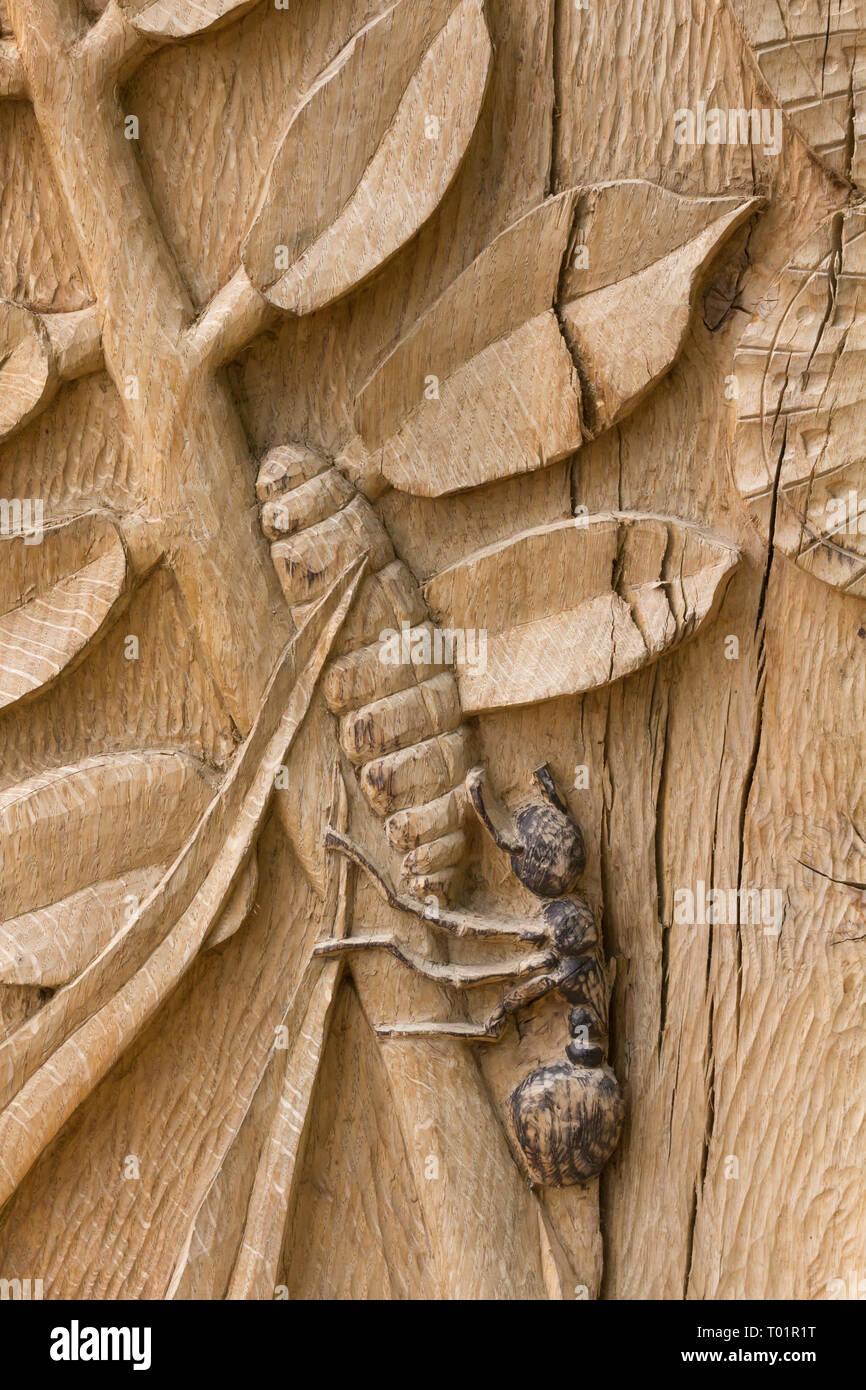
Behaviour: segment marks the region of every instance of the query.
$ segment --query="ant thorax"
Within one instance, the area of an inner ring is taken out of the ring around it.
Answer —
[[[598,947],[599,936],[594,916],[590,905],[582,895],[575,894],[568,897],[547,902],[542,911],[542,917],[548,930],[550,942],[560,957],[579,957]]]

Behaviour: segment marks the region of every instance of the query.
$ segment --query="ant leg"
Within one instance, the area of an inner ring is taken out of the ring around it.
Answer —
[[[445,1038],[473,1042],[496,1042],[501,1037],[507,1023],[507,1016],[500,1006],[484,1023],[476,1024],[463,1022],[399,1023],[377,1026],[375,1030],[379,1037],[403,1039],[434,1038]]]
[[[549,764],[545,764],[533,771],[533,781],[541,794],[547,802],[567,817],[571,818],[571,814],[555,783]]]
[[[342,832],[328,825],[325,837],[325,848],[335,850],[364,871],[384,901],[394,908],[403,908],[402,896],[398,893],[382,871],[377,868],[362,848]],[[417,915],[424,915],[422,908]]]
[[[466,1041],[489,1042],[496,1041],[501,1037],[510,1016],[521,1008],[545,996],[559,986],[561,973],[560,966],[556,971],[526,981],[509,992],[498,1007],[485,1022],[478,1024],[460,1022],[446,1023],[398,1023],[378,1026],[375,1031],[379,1036],[394,1038],[452,1038]]]
[[[498,962],[490,965],[462,964],[432,961],[416,953],[392,934],[325,939],[313,947],[312,956],[331,958],[356,951],[378,949],[387,951],[409,968],[425,977],[459,989],[523,978],[544,969],[549,969],[555,959],[550,952],[533,952],[517,962]]]
[[[451,910],[438,905],[433,908],[396,890],[382,871],[373,863],[364,850],[346,835],[330,826],[326,830],[325,843],[327,848],[341,854],[363,870],[382,899],[392,907],[427,921],[430,925],[454,936],[479,939],[510,940],[539,945],[549,942],[549,936],[543,923],[535,926],[520,921],[488,917],[467,909]]]
[[[499,799],[491,790],[487,782],[484,768],[476,767],[469,772],[465,780],[465,786],[475,813],[497,847],[509,855],[522,855],[525,851],[524,843],[518,837],[511,817]]]
[[[506,994],[501,1005],[506,1014],[511,1014],[546,996],[560,985],[562,978],[562,966],[560,965],[550,973],[539,975],[520,984]]]

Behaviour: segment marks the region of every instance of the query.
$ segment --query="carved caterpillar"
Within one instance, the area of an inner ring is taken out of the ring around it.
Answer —
[[[329,460],[305,447],[280,446],[267,453],[256,480],[263,532],[270,541],[274,566],[297,624],[351,560],[368,551],[370,573],[340,636],[337,658],[327,667],[323,679],[326,704],[339,721],[339,744],[358,771],[360,785],[376,815],[383,819],[391,846],[401,854],[404,885],[413,896],[451,903],[459,897],[466,848],[464,779],[472,763],[472,738],[463,722],[456,679],[449,666],[417,660],[396,664],[385,661],[380,633],[410,624],[411,636],[432,639],[411,644],[434,653],[433,626],[417,580],[395,553],[386,529],[368,501]]]

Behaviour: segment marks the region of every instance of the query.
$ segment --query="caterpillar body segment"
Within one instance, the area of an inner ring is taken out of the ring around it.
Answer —
[[[272,560],[295,622],[299,624],[351,559],[367,554],[369,570],[322,681],[325,701],[337,719],[340,745],[357,772],[361,788],[376,815],[383,820],[390,844],[402,857],[403,884],[413,897],[451,903],[459,896],[467,848],[465,778],[474,761],[472,736],[463,722],[457,684],[450,664],[445,661],[419,585],[406,565],[396,557],[387,531],[366,497],[327,459],[305,447],[281,446],[267,453],[256,481],[262,528],[271,545]]]

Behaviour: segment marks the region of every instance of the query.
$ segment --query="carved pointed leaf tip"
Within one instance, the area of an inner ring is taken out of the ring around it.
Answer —
[[[484,650],[458,650],[456,664],[462,709],[468,714],[529,704],[606,685],[650,663],[697,631],[717,608],[740,554],[719,538],[675,518],[611,512],[534,528],[476,553],[441,572],[426,587],[427,600],[445,627],[484,632]]]
[[[684,341],[700,278],[718,247],[761,206],[761,199],[681,197],[644,181],[627,181],[561,193],[522,217],[487,246],[405,336],[359,393],[355,423],[370,459],[364,471],[417,496],[439,496],[542,467],[566,456],[625,416],[672,365]]]
[[[150,3],[139,0],[132,0],[123,7],[132,11],[132,23],[137,30],[152,37],[170,40],[186,38],[213,28],[223,22],[237,18],[254,6],[259,0],[154,0]]]
[[[111,518],[90,513],[64,525],[45,528],[38,499],[19,500],[20,517],[16,517],[8,500],[1,505],[10,508],[10,518],[3,517],[4,530],[14,532],[0,539],[0,710],[47,686],[82,655],[101,632],[127,586],[127,558],[117,529]]]
[[[374,273],[411,238],[435,211],[458,171],[477,121],[486,88],[492,50],[480,0],[435,0],[423,6],[401,0],[360,30],[320,77],[293,118],[270,169],[263,203],[243,249],[243,262],[250,279],[274,305],[296,314],[312,312],[345,294]]]
[[[275,786],[275,778],[304,719],[321,672],[358,589],[366,566],[364,561],[352,563],[326,593],[277,663],[254,725],[217,792],[209,801],[164,877],[91,962],[27,1024],[0,1043],[0,1148],[5,1160],[0,1177],[1,1206],[50,1140],[116,1061],[192,963],[214,929],[221,936],[220,916],[235,905],[235,895],[248,902],[253,891],[244,875]],[[13,832],[1,841],[5,851],[33,829],[20,805],[19,788],[6,795]],[[83,873],[92,873],[93,844],[83,833],[77,855],[69,859]],[[22,892],[20,861],[29,862],[37,874],[47,854],[26,854],[16,852],[16,890]],[[59,777],[49,777],[64,805],[71,794],[62,771]],[[139,824],[163,824],[158,807],[136,825],[132,843],[140,843]],[[79,809],[84,825],[102,800],[89,796]],[[133,807],[124,800],[124,824],[128,823]]]

